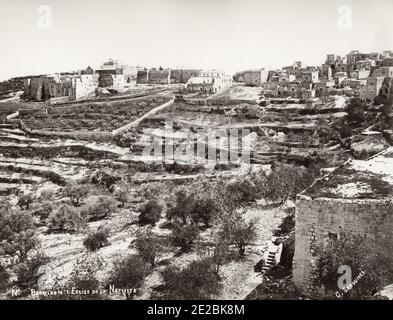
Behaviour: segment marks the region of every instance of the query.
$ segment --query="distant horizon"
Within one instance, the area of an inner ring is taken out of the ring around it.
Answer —
[[[345,55],[352,50],[368,53],[393,49],[393,20],[391,16],[393,0],[331,0],[278,0],[274,2],[261,0],[154,0],[133,1],[87,0],[80,1],[2,0],[0,4],[0,25],[2,44],[0,55],[0,82],[15,77],[76,71],[90,66],[94,68],[109,58],[117,59],[131,66],[174,68],[222,69],[231,74],[241,70],[264,68],[280,68],[291,64],[295,61],[302,61],[304,65],[317,66],[322,64],[327,54]]]

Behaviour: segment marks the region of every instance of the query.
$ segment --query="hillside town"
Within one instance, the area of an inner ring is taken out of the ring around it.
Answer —
[[[278,70],[271,70],[267,68],[241,71],[231,76],[220,70],[153,68],[131,67],[120,63],[116,60],[110,59],[100,65],[97,69],[93,69],[89,66],[85,69],[77,72],[65,73],[59,73],[34,77],[26,77],[23,81],[24,97],[37,101],[47,101],[55,103],[91,98],[99,94],[123,93],[140,85],[161,85],[182,84],[188,92],[197,92],[218,93],[234,83],[242,83],[246,86],[261,87],[261,92],[264,98],[268,99],[272,98],[310,100],[316,98],[337,95],[349,97],[356,97],[364,101],[372,101],[377,97],[383,101],[392,99],[393,57],[392,51],[386,51],[378,53],[361,53],[355,50],[342,57],[335,54],[328,54],[325,61],[319,66],[302,66],[302,61],[297,61],[289,66],[285,66]]]
[[[232,76],[222,70],[151,68],[131,67],[111,58],[95,69],[89,66],[79,71],[15,78],[1,83],[0,117],[0,294],[3,299],[105,299],[332,299],[339,297],[370,299],[391,299],[393,226],[393,146],[393,52],[369,53],[352,51],[343,57],[329,53],[321,66],[304,66],[300,60],[276,70],[267,68],[240,71]],[[369,282],[357,284],[356,291],[336,287],[337,268],[352,263],[352,274],[360,273]],[[75,288],[71,295],[66,288]]]
[[[265,69],[255,70],[249,70],[237,73],[234,78],[243,82],[248,86],[262,86],[264,97],[281,98],[291,97],[291,98],[307,100],[316,97],[320,97],[332,95],[342,95],[350,97],[357,97],[362,100],[372,100],[379,96],[382,99],[391,99],[391,80],[393,73],[393,56],[391,51],[385,51],[381,53],[361,53],[355,50],[342,57],[334,54],[328,54],[324,63],[317,67],[311,66],[303,67],[300,61],[294,62],[292,66],[283,67],[282,70],[269,70]]]

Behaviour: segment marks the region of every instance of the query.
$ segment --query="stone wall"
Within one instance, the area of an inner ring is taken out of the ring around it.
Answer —
[[[148,76],[149,78],[148,82],[152,84],[169,84],[170,82],[170,75],[171,71],[169,70],[150,70]]]
[[[299,195],[296,204],[296,224],[295,251],[293,263],[293,278],[296,285],[303,293],[310,294],[317,294],[321,290],[314,285],[313,266],[316,261],[315,249],[333,234],[337,234],[342,230],[348,231],[374,239],[377,238],[383,238],[393,241],[393,200],[377,200],[367,199],[363,200],[355,199],[337,199],[319,198],[313,199],[304,195]]]
[[[41,78],[32,78],[29,83],[28,96],[32,99],[38,101],[42,101],[44,98],[44,80]]]
[[[154,84],[169,84],[170,82],[170,70],[141,70],[137,72],[137,84],[147,84],[145,83]]]
[[[165,70],[139,70],[137,73],[137,84],[178,84],[182,83],[185,84],[192,77],[198,76],[201,70],[191,69],[167,69]]]
[[[170,79],[170,83],[173,84],[178,84],[182,83],[183,84],[187,83],[190,78],[198,76],[200,72],[200,70],[186,69],[185,70],[179,69],[173,69],[175,70],[171,70]]]
[[[147,70],[140,70],[138,71],[137,72],[137,84],[147,84],[149,80],[149,71]]]

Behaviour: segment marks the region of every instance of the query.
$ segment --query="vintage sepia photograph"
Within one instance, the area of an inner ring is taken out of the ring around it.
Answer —
[[[393,0],[88,0],[0,0],[0,300],[134,300],[142,300],[144,315],[197,318],[203,314],[240,316],[247,314],[247,301],[278,300],[393,300]],[[174,301],[195,301],[186,308]]]

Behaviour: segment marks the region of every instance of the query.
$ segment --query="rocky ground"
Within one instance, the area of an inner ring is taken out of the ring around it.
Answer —
[[[307,108],[303,104],[258,106],[259,88],[235,87],[226,91],[223,98],[246,100],[251,102],[222,103],[215,105],[210,102],[202,105],[179,103],[171,103],[163,109],[159,108],[160,103],[166,104],[170,98],[167,92],[148,98],[147,102],[142,98],[114,102],[112,106],[108,105],[70,104],[57,109],[55,113],[43,116],[36,112],[7,122],[4,117],[16,110],[14,106],[0,106],[0,112],[3,122],[0,126],[0,196],[16,208],[19,194],[32,192],[37,197],[49,190],[54,191],[54,203],[65,201],[61,193],[65,184],[70,181],[89,182],[97,172],[105,171],[132,185],[133,198],[141,183],[160,181],[169,188],[176,184],[187,184],[191,181],[197,181],[203,178],[239,176],[243,171],[250,171],[261,166],[269,167],[273,161],[288,162],[303,166],[321,162],[326,166],[336,166],[348,159],[348,154],[337,139],[337,135],[327,139],[322,129],[327,129],[339,119],[344,119],[347,113],[343,111],[347,99],[343,97],[333,97],[324,102],[318,101],[311,102],[311,108],[320,111],[301,113]],[[136,252],[132,243],[140,227],[137,223],[138,207],[144,200],[136,197],[123,208],[117,208],[105,219],[89,222],[88,226],[82,233],[48,233],[47,226],[40,224],[38,229],[43,251],[51,260],[43,269],[44,274],[39,281],[39,288],[49,288],[66,283],[76,261],[88,252],[82,242],[89,232],[105,225],[109,230],[109,244],[91,255],[99,257],[105,262],[98,276],[103,280],[113,260],[117,257]],[[182,129],[192,131],[209,127],[232,129],[250,129],[252,141],[251,167],[235,164],[226,168],[219,168],[208,163],[198,166],[183,156],[181,169],[160,164],[154,164],[154,160],[159,163],[163,158],[143,155],[142,150],[149,142],[146,135],[164,136],[165,121],[172,121],[176,130]],[[261,260],[261,248],[287,214],[279,207],[272,208],[262,205],[247,208],[245,217],[258,216],[258,239],[248,247],[244,258],[231,261],[222,267],[219,274],[223,284],[223,289],[218,299],[243,299],[260,281],[252,267]],[[79,139],[32,135],[21,129],[19,119],[39,129],[61,130],[67,127],[71,133],[74,123],[81,113],[86,121],[77,125],[76,131],[90,126],[89,117],[98,117],[102,111],[109,118],[110,124],[94,125],[97,132],[122,128],[120,140],[106,141],[88,141]],[[148,299],[161,280],[160,272],[168,265],[185,266],[199,257],[196,251],[179,255],[174,250],[166,255],[163,264],[159,266],[145,279],[139,299]],[[98,195],[111,195],[101,186],[96,186],[82,205],[94,200]],[[165,237],[171,231],[165,228],[165,213],[153,231]],[[208,241],[215,228],[211,228],[201,233],[201,241]],[[375,153],[384,147],[386,142],[379,141],[374,146]],[[354,149],[363,147],[354,143]],[[66,127],[56,127],[59,122]]]

